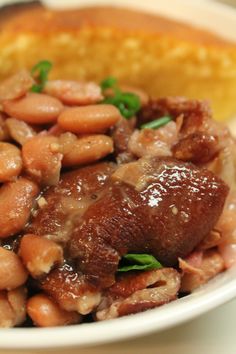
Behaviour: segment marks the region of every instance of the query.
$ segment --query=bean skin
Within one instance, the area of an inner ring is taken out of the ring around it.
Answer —
[[[0,112],[0,141],[9,141],[10,139],[8,128],[6,125],[6,119],[5,114],[4,114]]]
[[[23,69],[14,75],[3,81],[0,85],[0,101],[16,99],[22,96],[24,96],[34,83],[34,81],[29,71]]]
[[[95,83],[91,82],[83,82],[64,80],[56,80],[54,81],[48,81],[44,88],[44,92],[57,98],[64,103],[70,105],[87,105],[94,104],[102,100],[103,98],[101,91],[101,87]]]
[[[47,296],[43,294],[37,294],[28,300],[27,306],[27,310],[28,314],[31,318],[33,320],[34,324],[40,327],[62,326],[72,324],[78,323],[81,321],[81,317],[78,313],[74,312],[68,312],[60,308],[52,299]]]
[[[43,94],[33,93],[29,93],[22,98],[15,100],[8,100],[3,102],[3,111],[7,113],[8,115],[17,119],[22,120],[28,123],[35,124],[42,124],[55,122],[57,118],[62,111],[63,107],[62,103],[57,99],[53,97]]]
[[[29,234],[22,237],[20,245],[19,254],[25,265],[28,270],[32,276],[36,278],[43,275],[48,273],[55,264],[61,264],[63,261],[63,251],[61,246],[52,241],[47,239],[42,236],[35,235]]]
[[[1,312],[0,321],[0,327],[3,328],[10,328],[14,326],[15,322],[15,315],[14,311],[11,306],[9,302],[8,303],[7,292],[5,291],[0,291],[0,314]]]
[[[6,328],[10,328],[21,324],[25,321],[26,317],[26,298],[27,292],[24,287],[20,287],[13,290],[7,291],[0,291],[0,327]]]
[[[5,123],[8,130],[11,138],[21,145],[22,145],[30,138],[36,135],[36,133],[33,129],[33,128],[23,121],[13,118],[8,118]]]
[[[101,104],[99,105],[93,105],[81,107],[75,107],[69,108],[65,110],[59,115],[58,119],[58,123],[64,130],[69,131],[75,133],[85,134],[96,133],[101,133],[105,131],[109,128],[113,126],[121,119],[121,115],[119,111],[115,106],[107,104]]]
[[[28,275],[28,273],[23,265],[23,264],[18,256],[13,251],[7,250],[2,247],[0,247],[0,290],[11,290],[16,288],[22,285],[26,282]]]
[[[113,141],[109,136],[103,135],[95,134],[97,135],[91,135],[82,137],[74,141],[70,148],[68,144],[64,153],[62,162],[63,166],[72,166],[88,164],[94,162],[103,158],[109,154],[113,152]]]
[[[0,142],[0,182],[4,182],[9,181],[17,177],[20,173],[22,168],[22,164],[21,153],[19,149],[15,146],[12,144],[4,142]]]
[[[19,178],[17,181],[5,183],[0,190],[0,238],[5,238],[13,235],[21,231],[27,222],[29,218],[31,209],[34,201],[39,191],[37,185],[33,182],[25,178]]]
[[[25,321],[26,317],[26,303],[27,291],[25,287],[23,286],[20,287],[15,289],[7,292],[9,293],[7,294],[8,298],[8,301],[10,304],[15,313],[14,324],[15,326],[18,325],[22,324]]]
[[[22,150],[22,154],[23,164],[26,171],[31,177],[39,183],[46,185],[53,185],[57,184],[59,180],[60,174],[62,155],[60,151],[60,146],[57,137],[46,135],[39,135],[30,139],[23,145]]]

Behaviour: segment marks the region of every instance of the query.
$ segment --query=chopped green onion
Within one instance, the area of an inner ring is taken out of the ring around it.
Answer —
[[[111,104],[117,107],[122,115],[127,119],[131,118],[132,117],[140,110],[141,106],[140,98],[136,95],[132,93],[126,92],[122,92],[118,86],[117,80],[112,77],[110,77],[103,81],[102,80],[101,87],[103,91],[105,91],[110,88],[113,89],[114,93],[113,95],[105,98],[102,103]]]
[[[46,60],[42,61],[41,61],[34,66],[31,71],[31,74],[37,78],[38,84],[33,85],[31,89],[32,92],[38,92],[36,93],[42,92],[43,89],[48,78],[49,71],[50,71],[52,67],[52,63]]]
[[[115,106],[119,109],[121,114],[127,119],[128,119],[134,116],[138,111],[141,107],[140,100],[138,96],[131,93],[127,93],[118,91],[120,92],[116,92],[114,96],[108,97],[103,100],[103,103],[111,104]]]
[[[145,254],[127,254],[122,258],[120,266],[118,269],[118,272],[126,272],[134,270],[147,270],[158,269],[162,268],[162,266],[160,262],[158,262],[156,258],[151,255]],[[125,264],[123,263],[128,263],[130,264]]]
[[[157,129],[165,125],[171,121],[172,121],[172,118],[169,116],[164,116],[160,118],[147,123],[140,126],[142,127],[139,128],[144,129]]]
[[[117,79],[113,77],[108,77],[108,78],[102,81],[100,85],[103,91],[105,91],[107,89],[117,87]]]

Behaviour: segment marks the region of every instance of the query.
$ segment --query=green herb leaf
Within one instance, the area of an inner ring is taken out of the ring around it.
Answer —
[[[172,121],[172,118],[169,116],[164,116],[162,117],[157,119],[142,125],[140,128],[143,129],[157,129],[165,125],[171,121]]]
[[[122,115],[127,119],[131,118],[132,117],[140,110],[141,106],[140,98],[136,95],[132,93],[126,92],[122,92],[118,86],[117,80],[113,77],[109,77],[101,83],[101,87],[103,91],[103,92],[110,88],[114,90],[113,95],[105,98],[102,103],[111,104],[117,107]]]
[[[127,119],[131,118],[132,117],[138,112],[141,107],[140,100],[138,96],[130,93],[116,92],[114,96],[108,97],[104,99],[103,103],[111,104],[115,106],[119,109],[121,114]]]
[[[100,85],[103,92],[104,91],[107,89],[117,87],[117,79],[113,77],[108,77],[108,78],[102,81]]]
[[[118,272],[125,272],[135,270],[149,270],[162,268],[162,266],[160,262],[158,262],[156,258],[151,255],[147,254],[126,254],[122,259],[121,263],[122,263],[118,269]],[[129,264],[125,264],[123,263],[131,263]]]
[[[33,85],[31,89],[32,92],[42,92],[43,89],[48,78],[49,71],[50,71],[52,67],[52,63],[46,60],[42,61],[41,61],[34,66],[31,71],[31,74],[37,79],[38,83],[38,84]]]

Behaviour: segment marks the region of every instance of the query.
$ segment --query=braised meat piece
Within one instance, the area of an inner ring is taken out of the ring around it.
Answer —
[[[65,263],[63,266],[56,269],[50,272],[45,278],[40,281],[40,287],[51,297],[59,304],[61,308],[67,311],[76,311],[84,315],[89,313],[97,307],[101,300],[101,294],[99,289],[87,281],[86,276],[76,271],[73,267],[73,265]]]
[[[224,182],[208,170],[198,168],[192,164],[181,162],[172,158],[144,158],[122,166],[116,169],[114,164],[104,163],[80,169],[64,175],[57,187],[51,187],[42,197],[45,203],[33,219],[28,231],[41,235],[48,235],[56,241],[65,243],[69,257],[76,261],[77,267],[93,284],[103,287],[107,287],[113,284],[115,275],[120,258],[127,253],[152,253],[164,266],[171,266],[176,264],[179,257],[186,257],[193,249],[212,229],[216,223],[222,211],[228,189]]]
[[[39,235],[46,235],[58,242],[66,243],[68,240],[73,229],[73,222],[79,218],[83,214],[90,204],[96,200],[108,182],[108,178],[115,169],[115,164],[111,163],[100,163],[83,168],[70,172],[64,174],[57,186],[53,186],[46,190],[38,201],[39,208],[35,210],[32,222],[27,229],[27,233],[31,233]]]
[[[197,164],[206,163],[212,160],[219,152],[219,148],[218,139],[212,135],[201,133],[203,132],[195,132],[180,140],[172,147],[173,156],[180,160],[186,161],[190,161]]]
[[[138,124],[141,125],[148,122],[158,118],[162,116],[169,115],[175,119],[181,115],[183,116],[183,128],[186,132],[191,133],[190,128],[195,130],[201,126],[204,120],[209,120],[211,117],[211,111],[207,102],[195,100],[189,100],[183,97],[164,97],[166,98],[153,99],[145,106],[140,110],[137,116]]]
[[[70,256],[77,259],[78,268],[84,273],[88,275],[92,281],[106,287],[114,283],[114,277],[121,256],[127,253],[152,253],[164,266],[171,266],[176,264],[178,257],[183,257],[191,252],[196,245],[210,232],[220,216],[228,190],[227,185],[208,170],[200,169],[189,163],[184,163],[171,158],[149,158],[121,166],[112,177],[113,182],[104,192],[102,197],[90,206],[75,226],[69,241]]]
[[[176,299],[181,283],[181,276],[174,268],[164,268],[144,272],[127,274],[118,278],[115,284],[112,286],[104,293],[103,298],[97,310],[96,315],[96,320],[102,320],[114,318],[147,310],[167,303],[175,299]]]

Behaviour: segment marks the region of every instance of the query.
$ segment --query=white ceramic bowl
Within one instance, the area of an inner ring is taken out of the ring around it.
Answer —
[[[0,329],[0,349],[45,348],[50,348],[76,346],[92,345],[114,341],[162,330],[171,327],[198,316],[228,301],[236,296],[236,268],[232,268],[217,277],[190,295],[164,306],[142,313],[125,317],[119,319],[102,322],[64,327],[43,329],[37,328],[26,328]],[[213,1],[199,0],[150,0],[145,2],[142,0],[105,0],[101,1],[97,0],[69,0],[65,1],[59,0],[45,0],[43,1],[51,6],[61,7],[78,5],[81,6],[95,4],[111,4],[119,6],[125,5],[130,7],[163,14],[173,18],[177,18],[196,25],[216,32],[229,39],[235,39],[236,25],[236,12],[222,5],[215,4]]]

